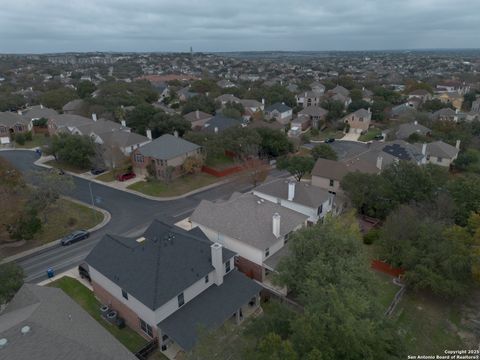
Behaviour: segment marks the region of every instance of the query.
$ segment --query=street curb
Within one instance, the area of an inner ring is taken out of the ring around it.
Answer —
[[[149,200],[163,202],[167,201],[171,201],[185,198],[221,185],[223,185],[232,181],[236,178],[234,177],[230,177],[227,179],[219,181],[201,188],[196,189],[184,194],[176,196],[168,197],[158,197],[147,195],[137,191],[125,188],[125,189],[116,187],[109,184],[109,183],[100,181],[93,178],[87,178],[78,174],[67,171],[64,172],[72,176],[73,176],[105,186],[106,186],[119,191],[123,191],[132,194]],[[35,161],[34,165],[50,169],[54,167],[44,164],[44,162],[52,160],[53,158],[42,157]]]
[[[57,239],[44,245],[39,246],[34,248],[9,257],[3,259],[0,264],[3,264],[14,261],[22,260],[29,257],[45,252],[51,248],[59,246],[61,239]],[[75,199],[66,196],[62,196],[62,198],[87,207],[103,213],[103,219],[100,223],[89,229],[86,230],[92,233],[104,227],[110,222],[111,218],[111,214],[107,211],[103,209],[87,204]]]

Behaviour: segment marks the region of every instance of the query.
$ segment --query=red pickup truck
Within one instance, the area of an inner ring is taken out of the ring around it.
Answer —
[[[118,181],[126,181],[132,179],[136,177],[136,174],[132,172],[130,173],[126,173],[118,175],[117,178]]]

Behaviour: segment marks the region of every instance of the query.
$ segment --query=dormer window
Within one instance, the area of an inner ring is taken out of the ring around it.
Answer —
[[[268,257],[270,255],[269,248],[265,249],[265,257]]]

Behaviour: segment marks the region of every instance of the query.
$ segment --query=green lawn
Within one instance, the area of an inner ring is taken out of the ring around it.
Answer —
[[[419,294],[407,293],[403,297],[393,315],[393,319],[400,333],[405,336],[406,342],[406,347],[411,354],[443,354],[445,349],[459,349],[466,348],[458,334],[458,329],[461,307],[455,306],[450,302],[436,298]]]
[[[107,182],[111,182],[115,181],[115,177],[113,172],[112,171],[108,171],[95,177],[95,179],[100,181]]]
[[[31,148],[40,147],[46,144],[48,139],[44,134],[33,134],[32,139],[32,141],[26,141],[25,144],[21,145],[17,143],[15,143],[15,147],[18,148]]]
[[[370,128],[367,132],[366,134],[362,135],[359,137],[359,141],[367,142],[368,141],[372,141],[376,135],[381,135],[382,132],[381,129],[377,128]]]
[[[162,181],[155,180],[153,181],[141,181],[128,186],[128,189],[135,190],[150,196],[168,197],[173,196],[178,196],[219,181],[219,178],[203,173],[192,175],[188,175],[175,179],[170,183],[168,184]]]
[[[147,340],[131,329],[127,327],[120,329],[101,318],[99,309],[101,305],[90,290],[75,279],[68,277],[63,277],[49,284],[49,286],[60,288],[86,311],[101,325],[115,337],[120,342],[128,349],[134,353],[147,343]]]
[[[234,165],[234,161],[232,158],[223,154],[213,157],[208,157],[206,163],[207,166],[218,169],[223,169],[231,166]]]
[[[81,169],[79,168],[63,162],[55,160],[51,160],[46,162],[45,163],[45,164],[56,168],[63,169],[63,170],[79,174],[89,171],[89,169]]]
[[[33,239],[25,242],[22,246],[14,247],[5,247],[0,249],[0,255],[7,257],[42,245],[58,239],[66,235],[75,230],[92,228],[103,220],[103,214],[98,211],[94,211],[90,208],[80,204],[64,199],[59,199],[56,204],[47,209],[46,213],[38,214],[41,220],[46,222],[42,224],[42,229],[35,235]]]
[[[326,130],[320,131],[318,135],[316,136],[311,136],[311,140],[323,141],[328,138],[340,139],[340,138],[344,137],[345,134],[341,131],[336,130],[327,128]]]

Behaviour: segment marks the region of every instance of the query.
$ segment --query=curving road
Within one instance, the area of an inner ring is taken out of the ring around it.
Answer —
[[[46,279],[46,269],[51,266],[58,273],[80,264],[105,233],[111,233],[132,236],[140,235],[155,217],[169,223],[175,223],[190,215],[194,209],[202,199],[214,200],[229,197],[232,192],[237,191],[244,192],[250,190],[251,186],[244,183],[234,182],[221,185],[185,198],[166,202],[154,201],[74,176],[75,189],[67,195],[71,197],[86,203],[91,203],[89,185],[90,183],[94,198],[101,201],[95,205],[109,211],[112,217],[110,222],[103,228],[91,234],[89,239],[67,247],[55,247],[20,260],[16,262],[23,267],[26,275],[26,282],[38,282]],[[37,157],[34,152],[26,151],[1,151],[0,156],[5,158],[21,171],[26,172],[40,169],[33,164]],[[271,176],[284,177],[288,174],[273,169]]]

